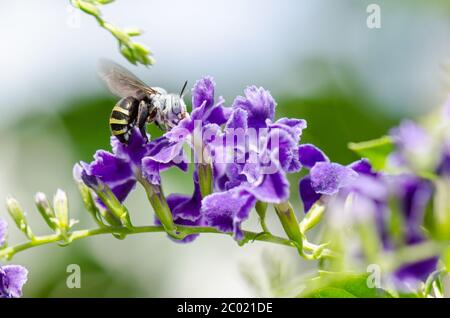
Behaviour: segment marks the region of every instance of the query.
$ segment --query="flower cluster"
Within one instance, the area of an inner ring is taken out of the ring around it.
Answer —
[[[193,158],[194,170],[193,175],[194,191],[192,195],[170,194],[167,198],[168,216],[158,210],[158,205],[153,204],[157,218],[157,224],[166,224],[166,228],[181,226],[208,226],[229,234],[239,241],[245,239],[241,225],[249,216],[253,208],[263,206],[264,210],[256,209],[263,220],[267,204],[273,204],[287,235],[302,256],[308,257],[303,250],[306,229],[311,225],[305,224],[321,218],[322,212],[316,218],[314,210],[326,210],[330,232],[337,229],[344,233],[341,226],[355,225],[359,232],[367,223],[372,229],[370,239],[360,238],[352,242],[330,238],[331,244],[339,251],[338,241],[345,247],[353,246],[348,252],[355,263],[381,261],[373,255],[380,257],[429,240],[429,236],[424,229],[424,218],[435,197],[436,184],[417,170],[417,165],[430,166],[422,158],[428,158],[434,136],[428,136],[422,128],[411,122],[405,122],[391,132],[395,148],[388,161],[397,168],[396,173],[375,171],[368,159],[361,159],[346,166],[330,161],[326,154],[313,144],[300,144],[302,132],[307,126],[306,120],[286,118],[275,120],[276,102],[267,90],[253,86],[246,88],[243,96],[238,96],[229,108],[221,96],[215,101],[215,83],[209,76],[197,81],[192,90],[192,113],[160,138],[147,143],[137,130],[132,135],[128,147],[111,138],[113,153],[98,151],[92,164],[82,163],[81,179],[97,193],[106,185],[121,203],[137,183],[152,184],[156,193],[162,193],[160,171],[176,165],[186,172],[188,159]],[[414,289],[437,269],[438,255],[434,255],[390,266],[391,280],[398,289]],[[303,170],[309,171],[299,182],[299,193],[307,218],[299,225],[289,203],[290,185],[286,175]],[[449,143],[447,138],[432,172],[438,176],[449,175]],[[177,237],[172,234],[178,242],[190,242],[197,237],[198,233]],[[184,144],[193,151],[193,155],[186,157]],[[100,206],[108,208],[100,199]]]
[[[209,76],[197,81],[192,91],[192,103],[193,109],[191,115],[162,137],[147,143],[137,130],[132,134],[129,145],[120,144],[116,137],[111,139],[113,153],[102,151],[97,152],[91,164],[82,163],[82,179],[92,188],[98,189],[99,184],[106,184],[122,203],[137,181],[145,180],[154,185],[160,186],[160,171],[174,165],[185,170],[187,157],[183,154],[183,145],[188,144],[194,152],[195,168],[193,177],[194,193],[190,196],[179,194],[171,194],[167,198],[174,222],[179,225],[207,225],[228,233],[232,233],[236,240],[242,240],[241,223],[247,219],[251,210],[258,201],[277,204],[288,200],[290,189],[286,174],[301,171],[300,155],[306,163],[315,159],[299,145],[301,134],[306,125],[305,120],[284,118],[275,121],[276,102],[267,90],[253,86],[247,88],[242,96],[237,97],[231,107],[226,107],[222,97],[215,101],[215,83]],[[205,167],[210,170],[211,190],[207,193],[202,193],[202,173]],[[189,236],[184,242],[191,241],[194,236]]]
[[[303,145],[304,151],[309,153],[313,160],[307,164],[301,161],[311,171],[299,182],[299,193],[307,213],[316,204],[327,206],[330,227],[336,229],[334,240],[338,242],[337,235],[347,232],[352,223],[359,232],[365,223],[369,227],[375,226],[375,233],[371,233],[371,246],[354,246],[364,244],[363,239],[348,241],[342,243],[349,249],[355,263],[361,262],[364,255],[367,262],[382,262],[373,258],[374,251],[379,255],[384,255],[398,251],[405,247],[422,244],[433,239],[444,240],[449,238],[449,210],[450,176],[449,172],[450,118],[449,114],[450,104],[448,102],[438,120],[429,130],[412,121],[403,121],[400,126],[391,130],[391,136],[394,149],[387,159],[388,165],[385,170],[389,172],[374,171],[369,161],[363,159],[346,166],[331,162],[323,152],[311,145]],[[391,282],[397,289],[405,291],[415,290],[437,269],[439,252],[432,253],[426,257],[409,262],[404,262],[393,268],[390,276]]]
[[[63,191],[58,190],[52,207],[43,193],[36,194],[36,205],[43,218],[55,234],[43,237],[35,237],[17,201],[10,199],[7,203],[10,214],[18,227],[31,241],[18,247],[6,247],[6,223],[0,219],[0,257],[10,257],[20,250],[48,243],[70,244],[74,240],[98,234],[111,234],[120,239],[132,234],[147,232],[165,232],[176,242],[186,243],[194,241],[201,233],[223,233],[231,236],[242,245],[253,240],[267,241],[296,248],[300,256],[308,260],[327,259],[322,264],[328,273],[365,272],[368,265],[377,264],[383,272],[384,288],[399,295],[405,292],[430,296],[430,285],[436,287],[432,295],[441,295],[440,284],[436,283],[443,271],[437,260],[447,251],[450,238],[450,101],[432,126],[421,126],[411,121],[403,122],[381,141],[390,147],[377,154],[379,142],[369,142],[368,156],[347,165],[332,162],[324,152],[314,145],[302,142],[302,134],[307,125],[306,120],[291,118],[275,118],[277,103],[268,91],[260,87],[250,86],[227,107],[222,97],[215,98],[215,83],[210,76],[196,82],[192,90],[192,112],[161,137],[151,140],[150,136],[142,136],[138,129],[133,130],[126,145],[111,136],[111,151],[97,150],[91,163],[81,162],[76,164],[73,172],[85,206],[98,225],[97,229],[72,231],[75,220],[69,219],[67,197]],[[144,188],[155,213],[154,226],[134,226],[124,201],[138,184]],[[28,273],[22,266],[0,266],[0,297],[19,297]],[[164,194],[161,172],[174,167],[184,172],[192,171],[193,194]],[[304,212],[297,216],[290,201],[292,195],[288,175],[303,172],[297,187]],[[269,204],[273,207],[287,238],[273,235],[264,220]],[[260,219],[261,232],[246,231],[241,227],[255,209]],[[322,244],[314,244],[307,239],[307,231],[323,222],[318,239]]]
[[[27,282],[28,271],[23,267],[19,265],[6,265],[4,266],[0,266],[0,298],[14,298],[22,296],[22,286]],[[0,249],[5,248],[6,243],[7,227],[7,223],[4,219],[0,219]]]

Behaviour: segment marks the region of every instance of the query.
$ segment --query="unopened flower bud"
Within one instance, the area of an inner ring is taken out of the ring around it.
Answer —
[[[68,202],[67,197],[65,192],[60,189],[58,189],[55,196],[54,197],[53,207],[54,207],[55,214],[56,220],[57,218],[59,228],[63,231],[67,230],[69,226],[68,207]]]
[[[83,11],[89,14],[96,16],[100,16],[100,12],[98,8],[93,4],[85,1],[80,0],[76,2],[76,5]]]
[[[325,211],[325,207],[322,203],[318,202],[316,202],[310,209],[303,219],[300,223],[300,229],[303,234],[318,224],[322,219],[323,215]]]
[[[134,55],[132,50],[129,48],[125,46],[123,46],[120,50],[122,55],[131,63],[134,64],[136,64],[136,59]]]
[[[19,203],[16,199],[12,197],[8,197],[6,200],[6,206],[9,213],[12,218],[18,227],[21,228],[23,222],[24,223],[25,221],[25,217],[22,208]]]
[[[128,28],[124,30],[128,35],[129,36],[138,36],[142,34],[142,30],[141,30],[137,28]]]
[[[30,227],[28,225],[22,208],[17,200],[12,197],[8,197],[6,200],[6,206],[9,213],[12,218],[17,226],[29,239],[33,239],[34,237]]]
[[[255,208],[261,220],[264,220],[265,218],[268,205],[268,203],[260,201],[257,201]]]
[[[45,194],[41,192],[37,192],[35,196],[35,203],[38,210],[43,218],[50,228],[55,229],[55,224],[53,221],[55,217],[54,211],[53,210]]]

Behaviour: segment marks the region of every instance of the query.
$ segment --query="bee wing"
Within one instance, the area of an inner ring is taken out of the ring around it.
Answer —
[[[148,95],[159,94],[156,90],[152,88],[147,85],[137,77],[125,68],[109,60],[102,59],[99,61],[98,72],[100,76],[106,84],[111,92],[116,95],[120,97],[126,97],[130,96],[135,97],[142,91]]]

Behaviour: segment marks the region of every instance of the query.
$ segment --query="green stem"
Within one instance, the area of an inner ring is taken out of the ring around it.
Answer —
[[[164,226],[142,226],[130,228],[121,226],[119,227],[107,227],[92,229],[75,231],[68,234],[69,240],[70,242],[89,237],[106,234],[119,234],[130,235],[142,233],[166,232]],[[3,258],[11,259],[16,253],[35,247],[48,244],[60,242],[63,238],[61,234],[51,234],[53,235],[38,236],[32,241],[5,248],[5,249],[0,250],[0,259]],[[249,231],[244,231],[244,238],[250,240],[261,241],[281,245],[293,247],[292,241],[266,233],[263,234]],[[209,233],[231,235],[231,233],[223,233],[214,228],[208,227],[200,227],[178,226],[177,230],[185,235],[204,233]]]
[[[262,228],[264,232],[270,233],[265,220],[267,208],[268,206],[267,202],[257,201],[255,206],[255,210],[257,211],[259,217],[261,228]]]
[[[203,198],[207,196],[213,192],[213,186],[212,182],[213,178],[212,173],[212,169],[211,164],[205,163],[199,163],[198,168],[198,174],[200,190],[201,194]]]
[[[177,239],[181,239],[184,238],[177,233],[177,227],[174,222],[172,214],[170,208],[167,203],[161,187],[150,184],[146,179],[140,178],[139,181],[145,189],[147,196],[159,220],[168,234]]]
[[[302,257],[306,257],[306,256],[303,250],[303,246],[304,236],[300,230],[299,224],[295,215],[292,205],[287,201],[279,204],[274,204],[274,207],[280,221],[284,230],[287,235],[295,244],[297,248],[299,253]]]

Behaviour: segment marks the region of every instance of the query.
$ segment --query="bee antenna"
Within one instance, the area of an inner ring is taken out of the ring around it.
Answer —
[[[185,82],[180,93],[180,97],[183,97],[183,94],[187,86],[188,82],[189,81],[185,81]]]

